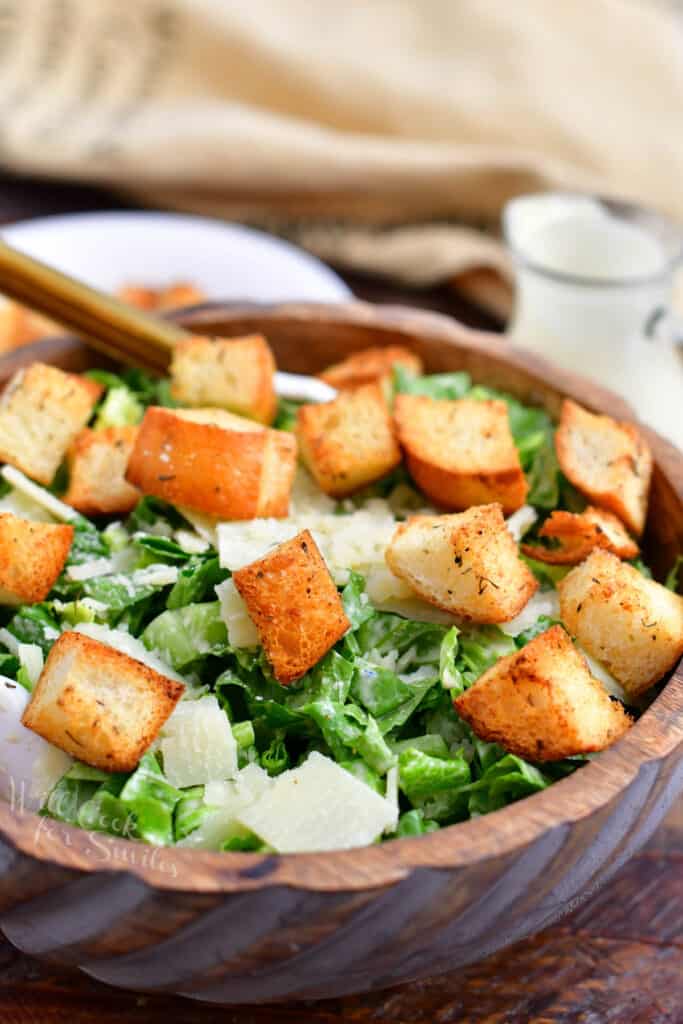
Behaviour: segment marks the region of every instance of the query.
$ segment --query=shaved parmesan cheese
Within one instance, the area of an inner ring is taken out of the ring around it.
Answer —
[[[102,557],[90,560],[77,565],[72,565],[67,568],[66,573],[69,579],[76,581],[83,581],[102,576],[114,573],[115,569],[114,565],[111,559]]]
[[[0,633],[0,642],[13,654],[17,657],[26,671],[33,686],[37,683],[43,668],[44,661],[42,649],[38,645],[29,643],[21,643],[7,628],[1,628]],[[58,631],[46,628],[46,635],[55,640],[59,637]],[[48,636],[51,632],[54,636]]]
[[[179,571],[177,567],[161,563],[150,565],[144,568],[134,571],[132,575],[132,580],[134,584],[144,586],[163,586],[175,584],[178,579]]]
[[[54,523],[54,518],[46,509],[18,490],[14,489],[0,499],[0,514],[9,513],[26,520],[39,522]]]
[[[550,618],[559,620],[560,614],[559,596],[557,590],[537,591],[531,598],[522,610],[514,619],[500,624],[501,630],[511,636],[515,636],[534,625],[540,616],[546,616]]]
[[[13,466],[5,465],[0,471],[3,477],[10,485],[44,509],[57,520],[69,522],[79,518],[78,514],[72,507],[61,501],[48,491],[35,483]]]
[[[538,519],[538,514],[532,506],[526,505],[512,514],[506,521],[506,525],[514,540],[518,542]]]
[[[366,576],[366,591],[373,605],[377,606],[386,601],[395,600],[408,600],[415,599],[415,593],[409,585],[395,576],[386,564],[371,566]]]
[[[395,831],[399,815],[399,769],[397,765],[388,770],[386,778],[386,785],[385,798],[391,810],[392,816],[392,822],[385,828],[384,832],[389,833]]]
[[[604,687],[610,695],[616,697],[623,702],[627,704],[632,703],[621,685],[614,677],[579,644],[575,642],[575,645],[586,660],[591,673]]]
[[[203,538],[193,531],[183,529],[179,529],[174,532],[173,537],[185,553],[190,554],[200,554],[207,550],[210,546],[207,540]]]
[[[409,598],[391,598],[378,602],[373,601],[374,607],[379,611],[392,612],[404,618],[427,623],[433,623],[451,626],[458,623],[458,619],[447,612],[435,606],[430,605],[415,596]]]
[[[177,506],[177,509],[180,513],[194,528],[197,534],[206,541],[210,546],[217,547],[217,530],[218,520],[212,517],[204,515],[189,509],[183,506]]]
[[[259,635],[255,625],[249,615],[246,604],[236,588],[232,579],[228,579],[215,587],[215,592],[221,603],[221,616],[226,625],[230,645],[236,648],[243,647],[253,647],[260,643]]]
[[[72,764],[72,759],[65,753],[22,725],[21,718],[30,698],[26,690],[13,680],[0,676],[0,797],[11,803],[14,809],[36,810],[40,807],[51,790]]]
[[[74,630],[111,647],[146,665],[160,674],[177,681],[187,684],[187,681],[157,655],[146,648],[142,642],[123,630],[113,629],[107,626],[94,623],[80,623],[75,626]]]
[[[336,501],[322,491],[313,477],[303,466],[299,464],[295,477],[290,498],[290,514],[297,516],[309,513],[326,514],[334,514],[336,507]]]
[[[274,784],[265,770],[256,764],[250,764],[237,773],[234,780],[222,782],[207,782],[204,793],[204,804],[212,809],[201,822],[198,828],[176,844],[180,846],[205,849],[218,849],[224,841],[237,835],[247,835],[247,830],[236,821],[238,813],[251,805]]]
[[[398,816],[397,807],[329,758],[317,752],[312,752],[304,764],[277,777],[270,788],[255,802],[238,813],[237,820],[278,852],[308,852],[359,847],[372,843],[387,829],[396,827]]]
[[[21,664],[25,669],[33,688],[37,684],[44,666],[44,658],[42,648],[36,644],[18,643],[18,656]]]
[[[385,550],[398,524],[387,502],[381,499],[373,499],[362,508],[340,516],[329,512],[306,511],[292,515],[287,519],[259,519],[243,522],[220,523],[217,528],[220,565],[234,571],[264,556],[275,546],[291,538],[304,529],[310,530],[333,578],[339,586],[348,582],[350,570],[354,570],[367,576],[372,569],[385,567]],[[405,595],[404,585],[396,581],[396,596]]]
[[[237,771],[237,744],[233,736],[229,720],[214,695],[207,695],[199,699],[180,702],[162,728],[160,748],[163,757],[164,773],[170,783],[177,788],[184,788],[216,780],[220,781],[233,778]]]

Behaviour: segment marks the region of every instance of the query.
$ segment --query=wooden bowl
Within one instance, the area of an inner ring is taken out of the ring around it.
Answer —
[[[471,963],[555,921],[602,885],[649,837],[683,787],[683,669],[680,664],[650,708],[620,742],[591,763],[546,790],[500,811],[423,837],[344,852],[279,856],[158,849],[79,830],[0,804],[0,925],[11,942],[29,954],[73,965],[110,984],[142,990],[165,990],[216,1003],[248,1003],[336,996],[389,986]],[[417,350],[430,371],[466,369],[477,382],[500,386],[557,414],[562,395],[570,395],[592,409],[628,417],[628,409],[616,396],[516,349],[496,337],[468,331],[444,317],[404,309],[352,305],[206,306],[180,317],[194,331],[230,336],[255,330],[267,334],[282,369],[311,372],[365,346],[401,342]],[[656,465],[645,545],[656,572],[663,573],[683,546],[683,455],[644,427],[654,451]],[[1,361],[0,381],[19,365],[38,358],[80,370],[98,361],[76,341],[41,342]]]

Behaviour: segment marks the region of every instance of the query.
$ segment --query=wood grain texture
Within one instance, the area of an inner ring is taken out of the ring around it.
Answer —
[[[683,1018],[683,926],[680,921],[683,843],[683,803],[679,803],[651,842],[621,870],[610,885],[562,923],[479,963],[413,984],[366,995],[317,1002],[219,1009],[165,995],[142,996],[101,985],[77,972],[22,956],[5,943],[0,945],[0,1021],[21,1024],[119,1024],[121,1020],[151,1024],[205,1024],[216,1021],[226,1024],[429,1024],[597,1024],[678,1024]]]
[[[345,996],[464,967],[559,919],[605,882],[647,839],[683,787],[683,674],[675,675],[634,729],[597,761],[520,804],[418,840],[404,840],[359,851],[281,857],[240,854],[226,856],[194,851],[153,851],[138,844],[90,834],[0,806],[0,921],[7,937],[21,950],[83,969],[90,976],[121,987],[179,993],[217,1003],[247,1003]],[[467,369],[476,381],[494,384],[557,412],[562,394],[570,394],[592,408],[626,416],[629,411],[617,397],[513,348],[494,336],[468,331],[443,317],[399,308],[385,309],[358,303],[344,306],[201,307],[185,321],[194,330],[223,335],[261,331],[268,336],[282,369],[312,372],[365,345],[401,342],[417,349],[429,370]],[[651,435],[657,465],[647,543],[653,553],[683,551],[683,456]],[[81,346],[45,348],[41,356],[71,367],[85,358]],[[25,349],[13,362],[36,356]]]

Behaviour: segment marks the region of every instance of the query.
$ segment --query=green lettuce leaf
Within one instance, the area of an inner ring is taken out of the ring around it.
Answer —
[[[144,407],[134,393],[123,384],[110,387],[99,407],[94,424],[94,429],[104,429],[110,427],[120,427],[138,424],[141,420],[144,412]]]
[[[681,570],[683,566],[683,554],[679,554],[666,577],[665,584],[666,588],[676,593],[681,589],[683,593],[683,574]]]
[[[192,604],[206,601],[215,597],[214,589],[216,585],[224,581],[229,576],[228,572],[219,566],[218,556],[208,557],[203,554],[190,557],[185,565],[180,570],[178,579],[170,591],[166,605],[169,610],[180,608]]]
[[[416,375],[404,366],[396,363],[393,368],[393,385],[395,393],[401,393],[427,396],[431,398],[453,400],[465,397],[471,388],[471,377],[465,372],[456,372],[425,375]]]
[[[399,755],[399,786],[411,802],[434,796],[441,792],[459,790],[470,782],[471,777],[469,764],[461,754],[447,758],[433,757],[414,747],[409,747]]]
[[[49,605],[45,603],[22,606],[15,614],[7,625],[7,629],[22,643],[37,644],[46,656],[52,646],[61,634],[59,623],[52,613]]]
[[[437,821],[426,819],[422,810],[413,809],[403,813],[400,817],[395,835],[399,838],[413,837],[428,834],[439,829],[440,825]]]
[[[194,663],[211,655],[220,656],[230,651],[225,623],[222,619],[220,601],[192,605],[163,612],[147,625],[142,635],[143,642],[148,649],[156,652],[176,670],[182,671]]]
[[[477,816],[500,808],[532,793],[546,788],[550,783],[550,779],[535,766],[512,754],[505,754],[487,766],[480,778],[469,786],[468,810],[471,816]]]

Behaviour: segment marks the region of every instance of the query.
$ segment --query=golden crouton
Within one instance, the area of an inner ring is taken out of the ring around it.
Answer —
[[[640,535],[644,529],[652,469],[652,456],[648,445],[634,425],[603,416],[592,414],[571,400],[564,400],[555,443],[560,468],[571,483],[595,504],[616,514],[634,534]]]
[[[0,354],[13,350],[45,337],[63,334],[65,329],[55,322],[28,309],[19,303],[8,300],[0,300]]]
[[[335,497],[344,497],[383,477],[401,462],[401,453],[394,435],[391,416],[380,386],[374,383],[341,394],[331,402],[302,406],[298,411],[296,432],[303,461],[325,493]]]
[[[395,401],[394,412],[399,440],[406,453],[408,468],[419,489],[440,507],[462,511],[473,505],[500,502],[506,515],[511,513],[524,505],[528,487],[510,429],[507,408],[504,402],[497,400],[437,400],[424,396],[398,394]]]
[[[28,311],[18,303],[0,297],[0,355],[11,351],[33,340],[28,325]]]
[[[558,584],[561,619],[583,647],[613,675],[631,697],[635,697],[660,680],[677,662],[683,654],[683,599],[655,581],[646,578],[634,568],[607,551],[596,549]]]
[[[293,434],[265,428],[221,410],[190,410],[149,407],[145,414],[126,470],[126,480],[142,492],[217,518],[238,520],[259,517],[283,517],[288,514],[290,493],[296,468],[297,445]]]
[[[73,538],[74,529],[72,525],[52,524],[28,521],[9,514],[1,514],[0,519],[0,604],[9,605],[30,604],[43,601],[48,595],[64,566]]]
[[[126,481],[125,474],[128,460],[133,449],[138,430],[134,425],[96,430],[85,429],[77,436],[68,453],[69,485],[63,500],[86,516],[105,514],[123,515],[130,511],[140,498],[140,492]]]
[[[517,545],[506,527],[501,506],[497,504],[473,507],[463,513],[438,516],[414,516],[398,527],[386,551],[386,562],[394,574],[408,583],[424,600],[466,620],[482,623],[499,623],[512,619],[521,611],[537,588],[538,582],[528,568],[518,557]]]
[[[21,370],[12,377],[0,401],[0,460],[11,464],[42,484],[49,484],[77,433],[86,425],[102,389],[96,382],[41,363],[34,363],[25,370]]]
[[[173,710],[184,690],[183,684],[164,676],[129,656],[79,632],[70,631],[62,634],[51,649],[37,685],[22,718],[23,724],[56,746],[89,765],[108,771],[132,771]]]
[[[236,588],[245,602],[249,615],[255,624],[275,676],[282,684],[290,683],[304,675],[350,628],[339,594],[316,544],[308,530],[304,530],[292,539],[278,546],[267,555],[235,572],[232,577]]]
[[[403,346],[390,345],[385,347],[371,347],[355,353],[338,363],[330,366],[319,374],[319,378],[338,390],[352,389],[374,382],[382,384],[391,380],[392,368],[397,364],[417,375],[423,372],[423,364],[419,356]]]
[[[456,709],[481,739],[499,743],[507,750],[523,758],[538,762],[557,760],[570,756],[602,750],[622,736],[632,723],[622,706],[612,700],[599,682],[591,675],[586,661],[576,649],[564,629],[557,625],[538,636],[516,653],[502,658],[482,675],[475,684],[454,701]]]
[[[118,297],[123,301],[138,308],[149,311],[176,309],[183,306],[194,305],[205,301],[206,293],[188,282],[178,282],[164,289],[156,289],[135,285],[127,285],[119,290]]]
[[[277,402],[274,385],[275,359],[266,341],[260,334],[235,339],[212,339],[204,337],[193,337],[178,343],[174,348],[171,369],[171,389],[174,398],[184,405],[222,407],[269,425],[275,417]]]
[[[533,559],[551,564],[579,564],[595,547],[607,549],[621,558],[631,559],[638,555],[639,547],[627,532],[620,519],[611,513],[589,505],[581,514],[558,510],[553,511],[539,531],[539,536],[551,538],[558,542],[558,547],[545,547],[534,544],[521,544],[522,552]]]

